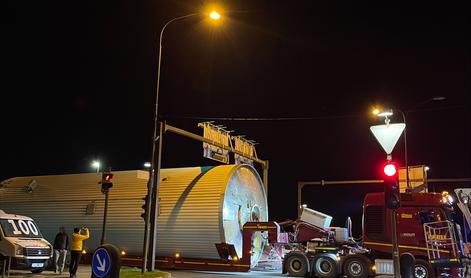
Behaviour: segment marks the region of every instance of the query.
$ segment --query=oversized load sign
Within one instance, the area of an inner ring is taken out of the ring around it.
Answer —
[[[235,149],[241,152],[250,157],[257,157],[255,147],[253,143],[252,142],[245,139],[240,136],[235,136],[233,137],[232,137],[234,141],[234,145]],[[237,164],[248,164],[253,165],[253,161],[243,156],[236,154],[234,156],[236,165]]]
[[[203,128],[203,137],[210,140],[222,145],[230,147],[231,142],[229,132],[220,127],[213,125],[210,123],[200,123],[198,126]],[[206,143],[203,143],[203,156],[207,158],[221,162],[229,165],[229,151],[223,149],[214,145]]]

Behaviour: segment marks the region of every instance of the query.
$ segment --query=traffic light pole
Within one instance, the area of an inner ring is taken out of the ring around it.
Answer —
[[[160,177],[162,150],[163,141],[164,123],[160,122],[159,131],[159,140],[157,158],[156,165],[155,182],[155,186],[153,189],[153,195],[154,199],[151,198],[152,204],[153,209],[151,211],[153,212],[150,231],[151,231],[150,236],[151,236],[150,245],[151,254],[150,259],[151,259],[150,270],[155,271],[156,248],[157,234],[157,229],[159,209],[159,195]]]
[[[109,190],[106,190],[104,194],[105,194],[104,212],[103,221],[102,229],[101,240],[101,244],[102,246],[105,242],[106,227],[107,217],[108,206],[109,194]]]
[[[400,271],[400,260],[398,244],[397,237],[397,212],[396,210],[392,210],[391,222],[392,242],[392,252],[393,262],[394,274],[394,278],[401,278]]]
[[[149,250],[149,239],[150,221],[151,201],[152,191],[154,176],[154,170],[152,166],[149,172],[149,178],[147,187],[147,199],[145,211],[145,219],[144,238],[143,251],[141,272],[143,273],[147,270],[147,266]]]

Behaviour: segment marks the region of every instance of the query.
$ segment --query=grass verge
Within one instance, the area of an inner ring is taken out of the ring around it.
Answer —
[[[161,271],[156,271],[141,273],[141,269],[136,267],[122,267],[120,273],[120,278],[155,278],[159,277],[166,278],[170,278],[171,274],[167,272]]]

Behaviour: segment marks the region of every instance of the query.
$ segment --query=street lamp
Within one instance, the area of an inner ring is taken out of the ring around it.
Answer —
[[[157,70],[156,92],[153,135],[152,142],[152,156],[149,169],[150,174],[148,188],[148,195],[150,198],[146,210],[146,211],[150,213],[146,213],[145,225],[143,258],[142,265],[142,272],[144,272],[147,266],[147,261],[149,252],[150,230],[150,217],[151,205],[156,203],[158,200],[158,192],[161,160],[160,159],[160,151],[161,131],[159,127],[158,116],[158,106],[160,86],[161,65],[162,55],[162,48],[164,33],[168,25],[174,22],[192,17],[206,15],[203,13],[193,13],[177,17],[170,20],[165,23],[160,32],[158,53]],[[221,14],[214,10],[213,10],[208,14],[206,14],[211,20],[216,21],[221,19]],[[151,270],[155,270],[155,258],[154,260],[155,253],[154,251],[155,247],[155,243],[153,246]],[[154,219],[153,224],[153,232],[154,234],[153,239],[155,242],[156,236],[157,219]],[[156,157],[159,158],[156,166]],[[156,147],[158,141],[159,143],[159,148]]]
[[[382,110],[378,108],[374,108],[372,111],[373,114],[379,117],[383,117],[386,118],[386,119],[394,114],[394,111],[399,112],[402,117],[404,125],[405,123],[404,134],[404,149],[406,176],[406,187],[410,190],[409,173],[408,161],[407,140],[407,134],[406,132],[407,128],[406,117],[406,113],[412,111],[413,109],[432,101],[441,101],[446,99],[446,97],[440,96],[437,96],[430,98],[418,103],[414,105],[404,113],[403,111],[398,109]]]
[[[96,173],[99,173],[100,167],[100,161],[96,160],[94,160],[93,162],[92,160],[91,167],[92,167],[96,169]]]

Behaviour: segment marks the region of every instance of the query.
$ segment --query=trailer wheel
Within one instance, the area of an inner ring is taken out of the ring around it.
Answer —
[[[414,268],[414,277],[417,278],[435,278],[435,274],[434,269],[430,263],[426,260],[422,259],[416,259],[416,262]]]
[[[313,265],[312,276],[323,278],[332,278],[336,277],[339,273],[339,265],[337,260],[336,260],[334,255],[324,254],[319,254],[319,255],[315,257]]]
[[[361,257],[362,256],[355,255],[346,258],[343,264],[343,274],[350,278],[366,278],[368,277],[370,272],[369,270],[369,266],[366,260]]]
[[[299,277],[305,277],[308,272],[308,260],[306,256],[304,254],[300,253],[293,253],[293,252],[289,254],[285,260],[284,264],[286,269],[290,276]]]

